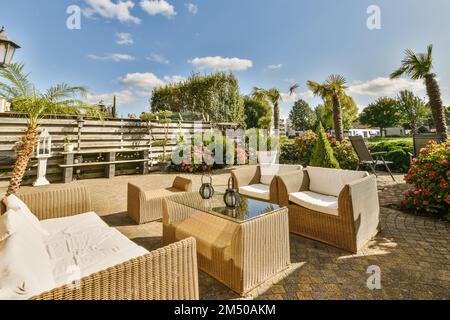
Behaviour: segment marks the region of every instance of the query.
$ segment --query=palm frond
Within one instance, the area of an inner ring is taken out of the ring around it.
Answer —
[[[24,63],[17,62],[9,65],[5,68],[0,69],[0,78],[7,80],[9,84],[2,82],[1,87],[8,93],[12,95],[5,97],[9,99],[14,99],[16,96],[21,95],[25,96],[30,95],[30,91],[32,91],[32,86],[28,79],[29,77],[29,73],[24,73]]]

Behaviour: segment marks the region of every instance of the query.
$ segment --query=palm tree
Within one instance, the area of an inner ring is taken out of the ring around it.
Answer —
[[[280,126],[280,110],[279,105],[282,100],[282,94],[277,88],[272,88],[267,90],[259,87],[254,87],[252,94],[253,98],[260,100],[266,100],[271,103],[273,107],[274,119],[274,130],[278,130]],[[288,93],[291,97],[300,86],[297,84],[293,84],[289,89]]]
[[[342,112],[341,101],[347,97],[345,91],[347,89],[346,85],[346,79],[341,75],[330,75],[323,84],[318,83],[313,81],[309,81],[306,83],[315,96],[321,97],[326,103],[331,101],[333,108],[333,117],[334,127],[336,135],[336,139],[339,141],[343,141],[344,137],[343,132],[344,132],[343,123],[343,116]]]
[[[75,99],[77,95],[85,95],[87,90],[83,87],[75,87],[65,84],[61,84],[51,87],[45,93],[41,93],[29,82],[29,74],[24,73],[24,63],[14,63],[0,70],[0,79],[3,78],[6,82],[0,81],[0,94],[10,101],[12,109],[16,112],[21,113],[27,118],[27,128],[24,135],[16,145],[16,160],[6,195],[16,194],[20,186],[29,161],[32,156],[39,137],[39,121],[47,114],[77,114],[82,109],[88,110],[90,114],[95,113],[95,107],[89,106],[79,100]]]
[[[432,54],[433,46],[429,45],[427,48],[427,53],[416,54],[413,50],[409,49],[405,51],[405,57],[402,61],[402,66],[390,75],[391,79],[399,78],[403,75],[408,75],[411,79],[416,80],[423,79],[426,87],[427,94],[429,98],[429,104],[431,108],[433,118],[437,134],[440,134],[445,140],[448,139],[446,120],[439,84],[436,79],[436,74],[432,73],[433,63]]]

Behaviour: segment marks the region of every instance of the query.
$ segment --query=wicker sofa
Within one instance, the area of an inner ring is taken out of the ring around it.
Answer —
[[[28,220],[27,214],[17,208],[7,210],[0,218],[0,224],[5,217],[15,217],[16,225],[14,232],[0,242],[0,270],[0,296],[4,299],[63,300],[155,300],[178,299],[195,300],[199,298],[196,247],[195,239],[190,238],[151,252],[135,244],[115,229],[108,227],[93,211],[89,191],[83,187],[68,188],[21,195],[20,198],[29,209],[30,214],[46,235],[36,243],[25,242],[29,237],[26,231],[35,234],[37,229],[25,223],[20,224],[16,221]],[[57,276],[61,270],[57,270],[58,263],[68,257],[60,253],[73,245],[73,258],[81,258],[81,263],[76,259],[72,263],[78,272],[67,276],[63,283]],[[36,287],[24,285],[19,290],[15,289],[18,282],[26,284],[22,277],[32,284],[37,279],[43,279],[42,275],[49,280],[54,279],[55,286],[39,283],[38,288],[45,286],[48,290],[36,293]],[[93,245],[89,245],[89,250],[79,252],[79,246],[87,241],[98,241]],[[45,276],[35,260],[45,261],[43,268],[50,266],[50,271]],[[37,251],[19,254],[31,248],[37,248],[39,252],[49,253],[47,257],[35,255]],[[1,277],[12,271],[14,277],[6,280]],[[26,261],[31,259],[33,255],[36,259],[27,265]],[[101,269],[89,274],[88,270],[98,269],[101,264]],[[23,275],[16,269],[25,270]],[[11,260],[9,267],[6,260]],[[44,251],[39,251],[42,246]],[[12,292],[12,297],[7,295]],[[19,293],[19,297],[13,295]]]
[[[165,189],[159,189],[146,191],[134,184],[130,183],[128,185],[127,208],[128,215],[138,224],[142,224],[162,219],[162,203],[164,198],[175,193],[192,191],[192,181],[188,179],[180,177],[175,177],[172,187]]]
[[[307,167],[307,169],[278,176],[279,204],[289,207],[289,215],[290,232],[323,242],[342,249],[355,253],[379,232],[379,204],[376,177],[365,172]]]
[[[261,165],[253,165],[236,169],[231,171],[231,175],[233,179],[233,188],[239,190],[239,193],[248,197],[273,203],[278,203],[278,186],[277,175],[281,175],[286,174],[292,171],[298,171],[302,169],[302,165],[275,165],[275,168],[270,175],[261,174],[264,170]]]

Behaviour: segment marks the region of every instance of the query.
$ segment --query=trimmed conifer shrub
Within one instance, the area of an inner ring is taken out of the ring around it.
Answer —
[[[328,139],[325,131],[320,121],[317,127],[317,139],[314,144],[313,148],[310,162],[310,166],[318,167],[331,168],[340,168],[339,163],[335,157],[330,143]]]

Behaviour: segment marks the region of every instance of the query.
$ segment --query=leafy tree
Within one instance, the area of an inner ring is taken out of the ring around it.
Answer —
[[[35,86],[29,81],[29,74],[24,72],[24,63],[14,63],[0,70],[0,78],[3,79],[0,83],[0,94],[11,102],[11,109],[16,112],[22,113],[27,119],[27,128],[24,135],[16,146],[16,152],[17,156],[8,188],[5,196],[16,194],[19,189],[28,164],[39,138],[39,131],[40,121],[45,115],[52,114],[79,114],[82,109],[89,111],[92,114],[97,112],[100,117],[102,116],[100,111],[94,107],[90,106],[75,97],[85,95],[86,91],[85,87],[80,87],[70,86],[66,84],[59,84],[51,87],[44,93],[39,92]]]
[[[414,134],[417,133],[418,128],[423,124],[429,115],[429,110],[426,104],[423,100],[416,96],[415,96],[413,92],[406,90],[401,91],[397,97],[397,109],[399,110],[402,122],[408,124]]]
[[[344,129],[348,129],[352,128],[353,124],[358,118],[358,109],[356,104],[352,98],[348,96],[343,96],[342,99],[342,105],[341,103],[342,111],[343,125]],[[316,115],[318,112],[319,117],[325,128],[330,129],[334,128],[333,108],[333,104],[330,100],[326,100],[324,104],[317,106]]]
[[[367,125],[380,128],[380,135],[383,136],[383,129],[384,129],[398,125],[401,118],[399,111],[397,107],[397,101],[394,99],[386,97],[382,97],[377,100],[373,103],[368,105],[362,112],[359,117],[361,123]]]
[[[295,130],[298,131],[306,131],[312,129],[316,120],[316,116],[314,112],[307,102],[301,99],[296,101],[290,112],[289,117]]]
[[[265,89],[257,87],[254,87],[252,95],[255,99],[262,100],[266,100],[271,103],[273,107],[274,119],[274,130],[278,130],[280,126],[280,110],[279,105],[282,100],[282,94],[277,88]],[[289,95],[293,95],[300,85],[294,83],[289,89]]]
[[[237,78],[233,75],[220,72],[208,75],[193,74],[185,81],[160,87],[153,90],[151,101],[151,108],[152,112],[167,110],[175,112],[190,112],[202,114],[204,119],[214,122],[234,122],[245,126],[245,119],[244,104],[239,92],[239,87]]]
[[[317,139],[314,143],[310,162],[310,166],[318,167],[331,168],[340,168],[339,163],[335,157],[332,147],[328,139],[325,131],[320,121],[317,128]]]
[[[403,75],[407,75],[414,80],[423,79],[426,87],[427,94],[429,98],[429,103],[432,112],[434,123],[436,127],[436,132],[442,135],[446,140],[448,137],[445,110],[443,104],[439,85],[436,78],[436,74],[432,72],[433,66],[433,61],[432,54],[433,46],[429,45],[427,49],[427,53],[422,53],[418,54],[409,48],[405,52],[405,57],[402,61],[401,67],[395,71],[390,76],[392,79],[401,77]]]
[[[342,100],[346,97],[345,90],[347,89],[346,84],[345,78],[341,75],[330,75],[325,82],[321,84],[313,81],[308,81],[307,84],[311,91],[317,96],[321,97],[325,103],[331,102],[333,107],[333,120],[337,141],[343,141],[344,137],[344,131],[342,109]]]
[[[250,97],[246,96],[244,99],[244,107],[246,118],[245,123],[246,121],[246,128],[249,129],[253,128],[270,129],[270,126],[272,114],[271,108],[266,100],[260,100]]]

